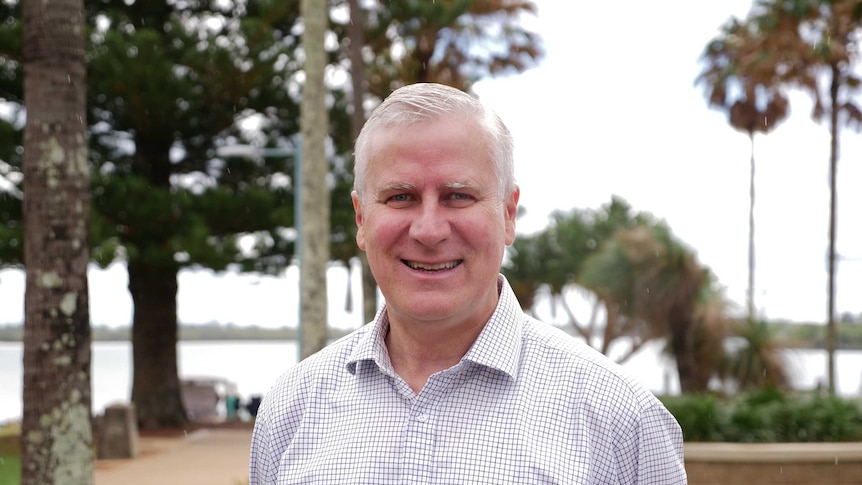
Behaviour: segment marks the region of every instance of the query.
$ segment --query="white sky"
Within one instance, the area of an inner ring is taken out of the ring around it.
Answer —
[[[723,113],[707,108],[702,88],[694,85],[703,48],[729,16],[746,17],[753,2],[749,0],[685,0],[601,2],[567,2],[539,0],[538,28],[547,43],[548,56],[541,68],[508,79],[481,83],[476,89],[483,100],[494,107],[508,123],[516,139],[516,171],[522,191],[521,202],[531,216],[518,227],[524,233],[542,229],[547,221],[545,215],[555,209],[598,208],[617,194],[638,210],[666,220],[677,236],[697,252],[700,261],[715,272],[731,299],[743,306],[747,284],[747,268],[750,147],[748,137],[730,128]],[[826,321],[828,222],[828,128],[810,120],[811,99],[800,93],[791,98],[791,117],[767,137],[756,138],[756,171],[755,238],[756,250],[755,299],[760,313],[768,317],[804,321]],[[837,311],[862,314],[862,140],[856,131],[842,131],[838,177],[838,252],[851,259],[839,263]]]
[[[638,210],[666,220],[677,237],[696,251],[701,262],[712,269],[732,300],[742,307],[747,286],[749,147],[748,137],[729,128],[724,114],[707,108],[701,87],[694,85],[703,48],[730,16],[745,17],[752,0],[681,0],[597,2],[538,0],[539,14],[534,23],[546,43],[547,55],[541,66],[522,75],[478,83],[475,91],[505,119],[516,139],[516,173],[528,215],[519,221],[519,232],[528,233],[543,229],[552,210],[599,208],[617,194]],[[791,98],[791,117],[769,135],[756,141],[756,304],[762,316],[797,321],[826,321],[829,130],[809,119],[811,101],[801,93]],[[219,322],[272,327],[295,323],[296,275],[293,269],[281,278],[185,271],[179,277],[178,316],[183,323]],[[838,263],[837,312],[862,313],[862,136],[851,130],[842,131],[838,177],[838,252],[849,258]],[[123,266],[90,272],[91,316],[95,324],[124,325],[130,322],[132,309]],[[22,322],[24,277],[20,271],[0,270],[0,323]],[[330,317],[336,324],[358,325],[359,316],[344,312],[346,282],[344,270],[330,269]]]

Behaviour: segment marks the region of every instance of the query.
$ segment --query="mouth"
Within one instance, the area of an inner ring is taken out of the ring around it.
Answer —
[[[429,264],[406,260],[402,260],[403,263],[410,268],[416,270],[431,273],[441,272],[450,270],[462,264],[464,260],[460,259],[441,263]]]

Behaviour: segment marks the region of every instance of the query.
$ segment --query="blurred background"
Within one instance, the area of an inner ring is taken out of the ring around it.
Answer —
[[[330,241],[324,278],[326,317],[310,323],[328,328],[332,339],[369,321],[381,302],[353,241],[351,143],[366,114],[392,89],[413,81],[443,82],[471,92],[502,115],[516,140],[516,176],[522,192],[518,236],[502,267],[528,313],[563,328],[616,359],[662,397],[710,392],[719,397],[765,388],[859,399],[862,383],[862,142],[859,132],[857,41],[860,29],[857,2],[811,2],[811,9],[788,13],[780,0],[570,2],[540,1],[329,2],[324,93],[329,128],[325,136],[326,193],[302,193],[331,207],[324,216]],[[183,399],[177,384],[209,376],[229,385],[219,390],[218,416],[226,417],[229,391],[245,403],[264,394],[277,376],[301,358],[297,336],[302,282],[297,261],[301,219],[297,191],[304,164],[319,163],[303,154],[301,104],[305,86],[305,26],[298,2],[101,2],[83,2],[87,33],[87,123],[92,191],[90,232],[89,319],[92,324],[92,407],[95,414],[114,401],[134,401],[153,428],[190,420],[188,405],[164,406]],[[22,211],[25,107],[22,90],[20,3],[6,0],[0,14],[7,27],[0,44],[0,421],[18,421],[22,413],[25,294]],[[775,20],[796,37],[776,34]],[[174,366],[163,350],[176,348]]]

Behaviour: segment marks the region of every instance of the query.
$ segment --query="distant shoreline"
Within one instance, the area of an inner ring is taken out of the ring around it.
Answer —
[[[269,328],[254,326],[242,326],[227,324],[210,323],[210,324],[180,324],[178,340],[183,341],[242,341],[265,340],[296,340],[299,335],[297,329],[289,327]],[[127,326],[117,327],[110,327],[102,325],[91,326],[92,332],[92,342],[108,342],[131,341],[131,327]],[[0,326],[0,342],[23,342],[23,326],[9,324]],[[329,339],[338,338],[351,332],[351,330],[329,328]]]
[[[180,324],[178,341],[237,341],[276,340],[285,341],[296,340],[299,336],[298,330],[289,326],[274,328],[255,326],[241,326],[233,324],[208,323],[204,324]],[[778,346],[787,349],[826,349],[826,330],[824,324],[804,323],[770,322],[771,332]],[[862,323],[839,323],[837,350],[862,350]],[[93,325],[92,329],[92,342],[127,342],[131,340],[131,326],[112,327],[105,325]],[[23,342],[23,326],[19,324],[0,324],[0,342]],[[329,328],[328,339],[336,339],[348,334],[353,330]]]

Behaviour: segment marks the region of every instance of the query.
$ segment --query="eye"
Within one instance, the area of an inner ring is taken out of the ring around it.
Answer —
[[[472,195],[465,193],[457,192],[453,192],[455,193],[448,194],[446,198],[448,204],[453,207],[465,207],[473,203],[475,199]]]
[[[386,201],[387,204],[394,207],[404,207],[408,205],[414,201],[414,197],[410,194],[406,193],[398,193],[400,194],[395,194],[389,197]]]

